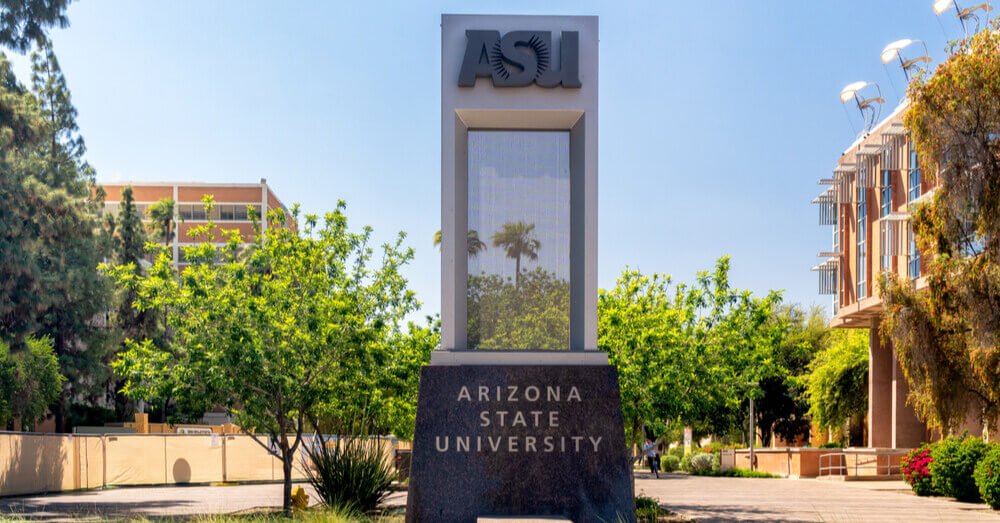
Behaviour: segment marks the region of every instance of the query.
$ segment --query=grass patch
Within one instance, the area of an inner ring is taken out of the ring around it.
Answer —
[[[655,499],[645,496],[640,495],[635,498],[636,512],[636,519],[637,523],[683,522],[690,521],[669,510],[662,508]]]
[[[737,468],[733,468],[726,471],[701,471],[693,472],[690,474],[701,476],[724,477],[753,478],[781,478],[781,476],[761,471],[752,471],[747,469]]]

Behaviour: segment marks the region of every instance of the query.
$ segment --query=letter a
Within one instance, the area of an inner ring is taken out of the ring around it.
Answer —
[[[493,30],[466,30],[467,45],[458,81],[458,87],[474,87],[477,77],[492,77],[492,68],[489,62],[489,50],[492,46],[500,41],[500,32]]]

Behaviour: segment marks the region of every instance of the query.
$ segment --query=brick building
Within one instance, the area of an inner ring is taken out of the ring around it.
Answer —
[[[830,177],[818,182],[828,187],[813,202],[820,207],[820,225],[832,226],[832,249],[819,255],[825,259],[812,270],[819,272],[819,292],[833,296],[833,317],[829,325],[834,328],[870,328],[869,393],[867,446],[875,448],[908,448],[918,446],[932,436],[907,402],[908,386],[892,347],[883,342],[878,331],[882,306],[878,285],[880,274],[888,271],[907,279],[918,290],[927,286],[923,276],[925,262],[916,246],[911,227],[911,212],[914,205],[929,198],[935,189],[921,171],[913,145],[902,118],[909,104],[904,100],[893,113],[860,137],[840,156]]]
[[[267,184],[264,178],[258,183],[135,182],[117,182],[102,185],[106,193],[104,212],[117,213],[122,189],[131,185],[138,212],[146,220],[145,212],[152,205],[165,198],[172,198],[174,202],[176,233],[170,245],[175,266],[182,268],[186,266],[182,247],[201,243],[191,235],[192,229],[205,224],[210,217],[220,230],[238,230],[244,239],[248,240],[257,232],[249,214],[251,210],[258,216],[264,216],[269,210],[280,208],[289,211]],[[211,216],[206,216],[203,200],[204,195],[212,195],[215,203]],[[266,220],[259,220],[257,226],[261,232],[268,226]]]

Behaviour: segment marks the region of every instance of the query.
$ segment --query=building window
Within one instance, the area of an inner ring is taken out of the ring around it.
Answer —
[[[911,142],[909,147],[908,180],[908,201],[912,202],[921,196],[921,172],[916,149]]]
[[[840,252],[839,206],[835,205],[836,212],[834,214],[833,237],[832,245],[834,254]],[[840,270],[835,274],[834,281],[833,304],[832,308],[834,316],[839,312],[839,284]],[[843,263],[843,257],[839,258],[841,263]]]
[[[881,172],[880,197],[880,217],[884,219],[892,212],[893,201],[892,188],[892,171],[888,168],[889,164],[885,161],[892,155],[891,145],[887,151],[887,155],[883,157],[883,164]],[[885,228],[881,252],[880,253],[880,266],[883,271],[888,270],[891,266],[891,257],[889,254],[888,247],[893,240],[892,227]]]
[[[893,198],[892,189],[892,171],[888,169],[882,169],[881,173],[880,202],[880,217],[884,218],[892,212],[892,202]]]
[[[258,218],[261,216],[261,205],[257,204],[215,204],[212,209],[210,219],[214,220],[227,221],[249,221],[249,212],[253,212]],[[204,204],[185,204],[179,206],[179,215],[182,220],[205,220],[209,218],[206,214]]]
[[[910,225],[908,232],[909,245],[908,248],[908,278],[915,279],[920,276],[920,253],[916,242],[915,235],[912,229],[912,225]]]
[[[866,297],[867,249],[867,190],[862,186],[858,185],[856,188],[857,192],[857,262],[856,266],[857,278],[857,297],[859,300]],[[861,169],[865,169],[864,164],[862,164]]]

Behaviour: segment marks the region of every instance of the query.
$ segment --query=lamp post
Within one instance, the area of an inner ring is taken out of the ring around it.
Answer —
[[[749,451],[750,469],[751,471],[755,470],[755,430],[754,407],[754,400],[752,390],[749,399],[749,412],[750,434]],[[753,387],[758,386],[758,382],[748,382],[747,385]]]

